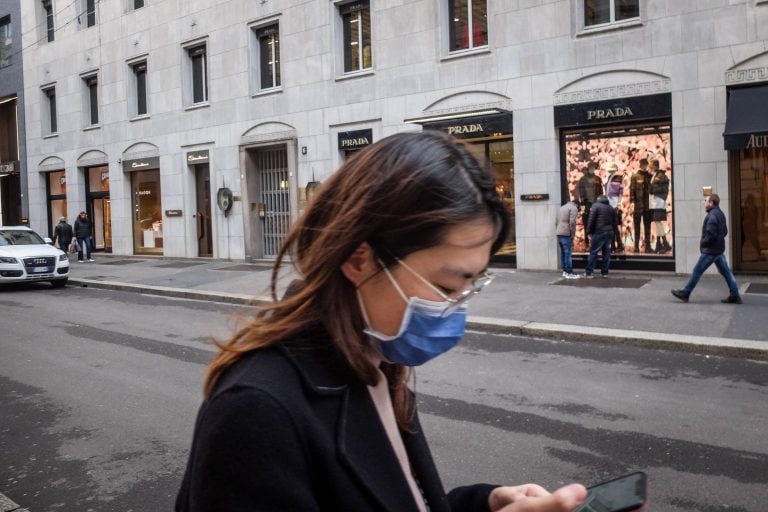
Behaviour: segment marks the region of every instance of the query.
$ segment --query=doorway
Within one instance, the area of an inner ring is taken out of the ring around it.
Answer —
[[[248,193],[250,203],[250,213],[249,222],[253,235],[251,239],[251,256],[259,258],[275,258],[278,254],[290,226],[291,213],[290,194],[290,177],[287,145],[282,144],[275,146],[267,146],[247,150],[250,162],[249,168]]]
[[[85,168],[86,180],[86,189],[87,211],[93,223],[93,249],[112,253],[111,212],[109,177],[108,165]]]
[[[213,257],[213,252],[212,247],[213,243],[212,230],[211,193],[210,180],[210,172],[208,164],[195,165],[196,191],[196,210],[195,215],[198,246],[198,256],[203,257]]]

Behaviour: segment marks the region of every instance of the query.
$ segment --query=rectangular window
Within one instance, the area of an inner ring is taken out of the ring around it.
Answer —
[[[449,0],[450,51],[464,50],[487,46],[488,42],[487,33],[487,0]]]
[[[134,77],[135,106],[135,110],[134,114],[138,116],[147,114],[148,110],[147,105],[147,64],[145,60],[131,65]]]
[[[133,8],[136,9],[143,8],[145,4],[144,0],[133,0]]]
[[[53,42],[55,37],[54,20],[54,16],[52,4],[51,0],[43,0],[42,4],[45,20],[46,34],[48,42]]]
[[[279,26],[275,24],[265,27],[255,29],[256,37],[258,41],[259,63],[259,89],[269,89],[281,86],[280,68],[279,64],[280,58],[279,33]]]
[[[11,22],[10,15],[0,19],[0,68],[10,66],[12,61],[12,43]]]
[[[191,79],[191,99],[193,104],[201,103],[208,101],[207,66],[207,53],[205,44],[201,44],[186,49],[190,63]]]
[[[55,87],[50,87],[43,89],[44,100],[46,109],[45,116],[43,120],[44,132],[45,135],[57,133],[57,118],[56,95]]]
[[[85,0],[85,9],[86,27],[93,27],[96,23],[96,0]]]
[[[584,26],[589,27],[614,23],[639,18],[639,0],[584,0]]]
[[[83,78],[85,85],[85,97],[84,108],[86,112],[86,120],[85,118],[86,125],[96,125],[99,123],[98,104],[98,80],[96,74]]]
[[[340,5],[339,10],[342,22],[343,42],[344,72],[354,72],[372,68],[371,49],[371,25],[369,0],[364,0]]]

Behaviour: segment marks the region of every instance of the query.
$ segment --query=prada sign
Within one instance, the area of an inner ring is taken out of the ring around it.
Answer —
[[[477,138],[504,135],[510,135],[512,132],[512,115],[507,113],[484,116],[451,119],[425,123],[423,125],[424,129],[435,129],[444,131],[457,138]]]
[[[593,102],[556,106],[554,107],[555,126],[562,127],[573,126],[613,124],[624,124],[655,119],[671,118],[671,94],[657,94],[652,95]]]
[[[360,149],[371,144],[373,140],[372,133],[372,129],[363,129],[354,131],[340,132],[338,135],[338,149],[346,151]]]
[[[192,151],[187,153],[186,159],[188,165],[207,164],[209,163],[209,150],[201,150],[199,151]]]
[[[123,160],[122,164],[123,166],[123,171],[127,172],[144,170],[155,169],[159,169],[159,157],[148,157],[148,158],[128,160]]]

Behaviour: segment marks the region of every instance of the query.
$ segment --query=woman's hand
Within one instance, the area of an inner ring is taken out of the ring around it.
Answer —
[[[489,496],[489,504],[492,512],[571,512],[587,498],[586,488],[580,484],[570,484],[550,493],[540,486],[535,484],[526,484],[518,486],[504,486],[494,489]]]

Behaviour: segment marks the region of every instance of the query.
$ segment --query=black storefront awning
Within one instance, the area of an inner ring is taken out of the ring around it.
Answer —
[[[724,145],[726,150],[739,150],[754,147],[765,147],[768,140],[768,85],[751,87],[730,89],[728,94],[727,115],[724,135]]]

